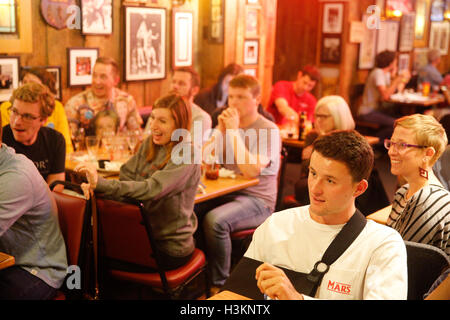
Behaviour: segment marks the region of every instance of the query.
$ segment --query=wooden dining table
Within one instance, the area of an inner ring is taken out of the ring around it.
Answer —
[[[239,294],[233,292],[231,291],[225,290],[218,293],[207,299],[208,300],[253,300],[249,298]]]
[[[198,192],[195,199],[195,203],[203,202],[212,199],[256,185],[259,183],[259,179],[255,178],[245,178],[240,175],[235,175],[235,178],[227,177],[220,177],[215,180],[207,179],[204,175],[201,179],[201,186],[198,190],[203,190]],[[74,168],[80,163],[74,156],[66,158],[66,171],[73,173]],[[109,172],[105,170],[99,170],[99,175],[109,179],[119,179],[119,171],[113,171]]]
[[[0,270],[1,270],[14,265],[15,263],[15,258],[12,256],[2,252],[0,252]]]
[[[419,112],[421,112],[423,108],[426,108],[431,106],[438,105],[445,102],[445,97],[439,94],[437,95],[427,97],[423,97],[419,94],[415,93],[413,94],[405,95],[397,94],[393,95],[389,98],[387,102],[399,107],[402,115],[410,115]]]

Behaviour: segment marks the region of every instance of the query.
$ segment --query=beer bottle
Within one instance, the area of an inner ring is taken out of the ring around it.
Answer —
[[[299,140],[305,140],[306,134],[306,121],[307,117],[306,116],[306,112],[302,111],[300,115],[299,122],[298,139]]]

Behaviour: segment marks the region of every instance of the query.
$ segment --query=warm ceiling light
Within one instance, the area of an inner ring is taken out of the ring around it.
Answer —
[[[396,17],[401,17],[402,15],[402,11],[398,10],[394,10],[393,12],[393,16]]]

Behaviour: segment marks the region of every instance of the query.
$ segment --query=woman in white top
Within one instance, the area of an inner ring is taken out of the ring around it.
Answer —
[[[395,121],[393,134],[391,140],[385,139],[385,146],[389,151],[392,174],[402,177],[407,183],[398,189],[394,197],[392,208],[387,224],[397,230],[405,240],[428,244],[435,246],[450,254],[450,246],[449,242],[450,232],[450,194],[442,185],[433,172],[432,166],[442,154],[448,142],[445,131],[440,123],[431,116],[419,114],[401,117]]]

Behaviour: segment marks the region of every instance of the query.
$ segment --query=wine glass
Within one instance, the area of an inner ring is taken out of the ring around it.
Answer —
[[[86,147],[90,158],[94,160],[97,158],[99,146],[99,139],[95,136],[87,136],[85,139]]]
[[[101,143],[103,148],[104,148],[110,159],[111,161],[113,157],[113,144],[114,132],[110,131],[106,131],[102,133]]]
[[[134,154],[135,150],[136,147],[139,142],[140,137],[139,136],[139,131],[135,130],[137,131],[129,131],[127,134],[127,142],[132,154]]]

